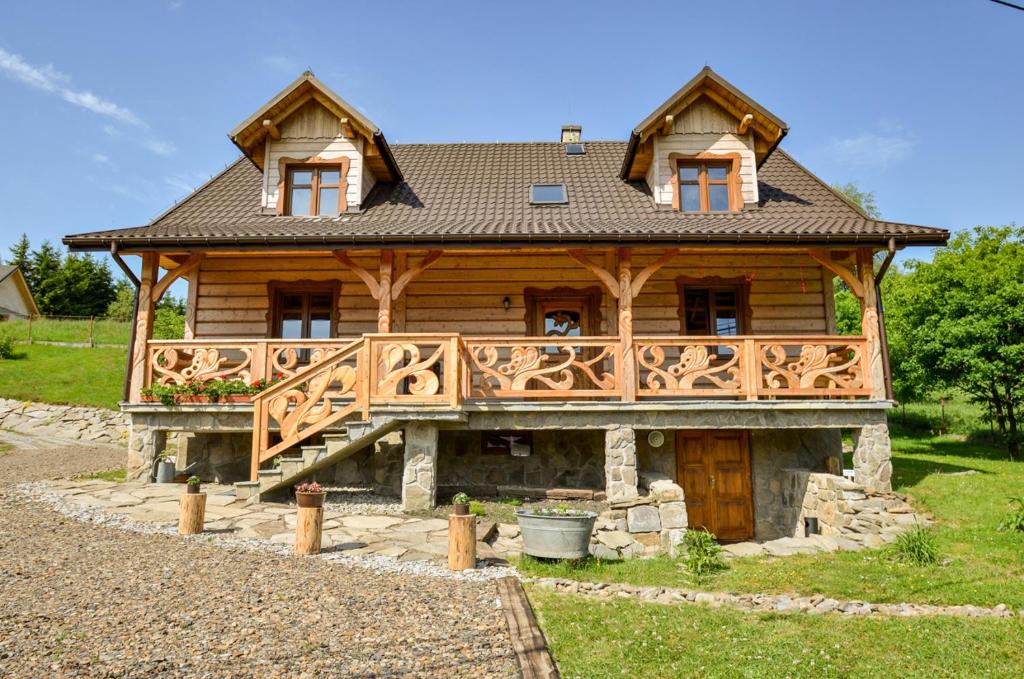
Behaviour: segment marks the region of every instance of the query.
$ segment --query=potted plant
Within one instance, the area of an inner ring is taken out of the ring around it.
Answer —
[[[323,506],[326,496],[326,492],[319,483],[314,481],[300,484],[295,487],[295,494],[298,507],[303,508],[318,508]]]
[[[199,477],[195,475],[191,475],[186,482],[187,488],[187,492],[191,494],[199,494],[201,486],[201,481]]]
[[[461,492],[452,497],[452,502],[454,513],[455,515],[462,516],[468,515],[470,499],[466,493]]]
[[[157,483],[174,483],[176,472],[176,466],[170,455],[167,451],[162,451],[159,455],[156,462],[156,468],[155,479]]]
[[[595,520],[598,516],[596,512],[559,506],[521,509],[516,510],[517,520],[520,527],[524,550],[527,554],[537,557],[561,559],[578,559],[586,557],[589,553],[589,546]]]

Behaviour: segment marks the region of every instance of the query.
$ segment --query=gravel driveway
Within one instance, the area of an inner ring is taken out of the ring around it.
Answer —
[[[495,585],[372,572],[315,559],[258,554],[179,539],[174,536],[129,533],[75,521],[14,495],[7,486],[21,481],[56,478],[113,467],[123,462],[123,452],[82,446],[38,447],[37,443],[19,439],[19,449],[0,454],[0,677],[74,676],[335,677],[421,676],[500,677],[515,675],[516,666]]]

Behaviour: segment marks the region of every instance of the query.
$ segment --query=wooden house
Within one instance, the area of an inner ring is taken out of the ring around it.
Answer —
[[[882,491],[890,489],[887,364],[878,282],[898,248],[946,243],[945,230],[871,219],[779,148],[788,125],[707,67],[634,128],[626,141],[588,141],[577,126],[564,126],[557,141],[525,143],[389,144],[379,128],[307,71],[229,133],[242,156],[193,194],[145,226],[67,236],[70,249],[140,257],[139,300],[123,410],[133,418],[128,463],[131,477],[147,475],[169,433],[185,432],[185,455],[214,477],[255,498],[311,477],[401,494],[406,509],[433,507],[440,492],[595,497],[622,504],[645,493],[646,479],[669,478],[684,490],[689,525],[707,527],[725,540],[792,534],[787,484],[793,471],[836,471],[841,465],[841,430],[853,431],[856,483]],[[169,406],[143,397],[153,385],[192,385],[227,379],[271,384],[250,399],[201,399]],[[188,282],[187,325],[182,341],[152,340],[153,308],[172,282]],[[863,336],[837,336],[833,296],[837,276],[862,302]]]
[[[27,282],[21,270],[16,265],[0,265],[0,321],[11,320],[26,320],[41,315],[39,311]]]

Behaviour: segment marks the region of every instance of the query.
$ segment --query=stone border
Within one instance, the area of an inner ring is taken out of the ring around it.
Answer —
[[[294,556],[292,548],[285,544],[277,544],[252,538],[243,538],[217,533],[206,532],[189,536],[178,536],[176,523],[141,522],[120,514],[108,513],[99,508],[74,506],[57,493],[52,491],[46,482],[25,482],[12,486],[13,491],[24,498],[75,520],[121,531],[144,534],[159,534],[173,536],[189,541],[200,541],[224,548],[276,554],[282,556]],[[487,582],[504,577],[519,577],[518,571],[510,567],[498,566],[454,572],[434,563],[422,561],[411,561],[401,562],[384,556],[364,555],[346,555],[342,553],[328,552],[312,557],[304,556],[295,558],[320,558],[346,566],[366,569],[376,574],[389,573],[427,577],[438,577],[479,582]]]
[[[98,444],[115,445],[128,441],[129,419],[125,414],[107,409],[82,406],[59,405],[9,399],[0,399],[0,428],[28,435],[45,435],[68,440],[75,440]]]
[[[666,605],[699,604],[715,608],[722,607],[751,612],[777,612],[819,614],[827,613],[854,616],[872,616],[913,617],[936,615],[963,617],[1018,618],[1024,619],[1024,607],[1016,613],[1003,603],[991,608],[971,605],[939,605],[908,603],[872,603],[859,600],[839,600],[821,595],[801,596],[758,594],[738,594],[658,587],[644,587],[621,583],[606,583],[579,581],[561,578],[524,578],[522,582],[562,594],[575,594],[597,599],[624,598]]]

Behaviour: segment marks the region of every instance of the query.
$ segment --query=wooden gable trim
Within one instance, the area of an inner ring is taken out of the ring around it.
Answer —
[[[287,207],[287,176],[289,167],[304,166],[327,167],[336,166],[340,168],[338,207],[339,214],[345,213],[348,208],[347,202],[348,176],[351,160],[348,156],[342,156],[331,158],[325,158],[318,155],[303,159],[288,157],[281,157],[278,162],[278,176],[276,213],[280,216],[286,214]]]
[[[681,204],[679,182],[679,165],[688,162],[709,162],[713,161],[730,163],[729,176],[729,203],[730,211],[735,212],[742,210],[744,203],[742,192],[742,182],[741,178],[742,156],[736,152],[722,153],[703,152],[696,154],[669,153],[669,162],[672,173],[671,185],[672,189],[672,208],[677,211],[681,209]]]

